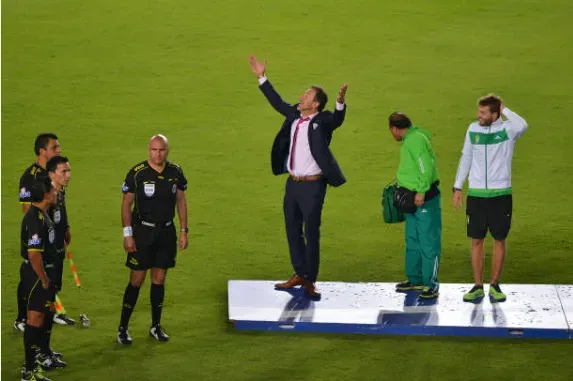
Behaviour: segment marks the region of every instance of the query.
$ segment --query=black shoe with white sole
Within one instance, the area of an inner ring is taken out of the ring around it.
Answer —
[[[132,339],[127,328],[119,327],[117,334],[117,341],[121,344],[127,345],[132,344]]]
[[[60,359],[63,358],[63,353],[55,351],[51,348],[49,348],[49,352],[51,355],[56,357]]]
[[[64,314],[55,314],[53,317],[53,321],[58,324],[63,325],[73,325],[75,324],[75,320],[71,318]]]
[[[158,325],[151,326],[149,333],[151,337],[152,337],[159,341],[167,341],[169,340],[169,336],[164,332],[162,327],[160,326],[162,325],[156,324]]]
[[[19,331],[24,332],[26,324],[26,320],[24,319],[16,319],[13,324],[14,328],[15,329]]]
[[[41,366],[43,370],[48,371],[55,369],[64,368],[67,366],[67,363],[59,358],[51,354],[39,354],[36,358],[36,362]]]

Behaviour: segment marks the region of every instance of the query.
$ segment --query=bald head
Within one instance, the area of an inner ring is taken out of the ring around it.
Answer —
[[[150,164],[161,167],[165,165],[169,149],[168,146],[168,139],[164,135],[158,134],[151,137],[148,150],[149,154],[149,160]]]
[[[168,147],[168,138],[161,134],[156,134],[150,138],[150,146],[154,141],[158,141],[162,143],[165,147]]]

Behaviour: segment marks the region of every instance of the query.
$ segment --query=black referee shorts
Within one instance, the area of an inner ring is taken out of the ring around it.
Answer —
[[[44,289],[41,281],[29,263],[24,263],[21,267],[21,272],[22,282],[24,283],[27,300],[27,310],[35,311],[43,313],[47,313],[55,301],[55,295],[56,293],[55,288],[52,284],[48,289]],[[47,265],[46,272],[50,279],[50,273],[53,265]]]
[[[127,254],[126,266],[133,270],[146,270],[152,268],[166,269],[175,267],[177,251],[177,237],[175,227],[173,223],[168,226],[161,226],[151,227],[137,223],[133,228],[134,238],[137,252]]]
[[[486,237],[488,230],[495,240],[501,241],[506,239],[510,231],[512,215],[512,195],[497,196],[499,197],[485,198],[472,196],[468,196],[466,205],[467,225],[467,236],[474,239],[482,239]]]

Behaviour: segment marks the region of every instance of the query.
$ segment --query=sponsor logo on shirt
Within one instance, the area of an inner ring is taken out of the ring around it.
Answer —
[[[36,246],[41,245],[41,238],[37,235],[39,234],[34,234],[28,241],[28,246]]]

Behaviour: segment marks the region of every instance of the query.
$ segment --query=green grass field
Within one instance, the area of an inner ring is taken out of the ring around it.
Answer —
[[[390,112],[401,109],[417,124],[433,132],[443,187],[443,250],[440,277],[441,282],[472,282],[468,240],[465,235],[465,214],[451,208],[450,192],[466,128],[475,117],[477,97],[496,91],[512,109],[527,119],[530,128],[517,145],[513,165],[514,217],[504,283],[573,283],[571,264],[573,225],[570,191],[573,187],[571,67],[572,53],[571,0],[471,1],[375,0],[308,2],[236,1],[202,2],[178,0],[124,1],[21,0],[2,3],[2,320],[1,379],[18,379],[23,356],[22,336],[11,327],[15,316],[21,213],[17,198],[19,175],[34,161],[33,140],[38,132],[53,131],[59,135],[63,153],[70,158],[73,176],[68,192],[68,208],[73,237],[72,251],[84,288],[76,291],[69,270],[61,297],[70,315],[87,314],[92,320],[92,328],[54,327],[53,348],[64,352],[69,368],[51,373],[53,380],[456,380],[573,380],[572,343],[567,341],[515,340],[237,332],[227,322],[227,279],[283,279],[291,274],[282,219],[283,177],[271,176],[269,147],[283,119],[266,104],[247,63],[250,52],[268,60],[267,74],[282,95],[293,102],[311,83],[323,85],[333,100],[341,83],[349,82],[347,122],[334,136],[332,148],[349,182],[343,188],[329,189],[323,215],[321,281],[397,281],[403,279],[403,226],[388,226],[381,221],[380,198],[382,187],[394,176],[400,147],[389,135],[385,119]],[[115,341],[122,296],[128,277],[123,250],[120,217],[121,184],[130,166],[146,158],[147,139],[157,132],[170,137],[170,159],[182,166],[189,180],[190,247],[178,256],[178,267],[168,275],[163,323],[172,340],[164,345],[149,338],[149,281],[143,288],[130,328],[135,344],[120,348]]]

